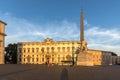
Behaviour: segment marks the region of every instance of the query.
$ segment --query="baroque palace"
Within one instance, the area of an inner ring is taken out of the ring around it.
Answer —
[[[5,37],[6,36],[5,31],[5,27],[6,23],[2,21],[0,21],[0,64],[4,64],[4,49]]]
[[[80,41],[55,41],[50,38],[46,38],[43,42],[19,42],[17,45],[17,55],[18,55],[17,59],[18,64],[44,64],[49,61],[52,64],[59,64],[57,65],[68,64],[66,65],[73,63],[74,60],[74,64],[79,65],[87,66],[102,65],[109,65],[116,64],[116,60],[118,62],[120,62],[120,61],[117,57],[115,53],[110,51],[95,50],[89,49],[87,47],[87,43],[84,39],[84,16],[83,12],[81,12],[80,29]],[[80,54],[84,54],[85,55],[80,55]]]

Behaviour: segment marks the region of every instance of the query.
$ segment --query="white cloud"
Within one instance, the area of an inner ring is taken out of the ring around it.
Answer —
[[[7,32],[6,41],[6,45],[10,43],[24,42],[24,41],[28,42],[33,41],[41,41],[48,37],[53,38],[53,40],[60,40],[64,41],[65,40],[79,40],[79,28],[76,23],[65,20],[57,22],[57,21],[42,23],[42,25],[40,24],[36,24],[32,22],[29,22],[28,20],[17,18],[8,13],[2,14],[4,13],[0,13],[1,16],[0,19],[5,21],[8,25],[6,27],[6,34]],[[88,20],[85,20],[85,26],[89,26],[85,31],[85,39],[86,39],[88,43],[88,47],[91,49],[94,49],[107,50],[116,52],[120,54],[120,31],[119,33],[120,28],[107,29],[102,27],[102,28],[97,26],[93,26],[86,21]]]
[[[89,29],[86,31],[87,35],[91,35],[92,34],[92,36],[97,36],[97,35],[105,37],[104,36],[110,37],[116,39],[120,39],[120,34],[118,30],[119,29],[107,29],[103,30],[98,27],[94,27],[90,29]],[[89,34],[90,32],[91,34]],[[91,32],[92,32],[93,33],[91,33]]]
[[[79,32],[77,28],[77,25],[74,23],[72,23],[66,20],[64,20],[60,22],[55,21],[47,23],[41,25],[35,24],[31,22],[28,21],[28,20],[17,18],[11,15],[11,14],[6,13],[4,14],[0,14],[3,17],[0,17],[3,20],[8,24],[6,27],[6,34],[7,32],[6,41],[6,46],[9,43],[19,42],[28,41],[41,41],[46,38],[49,37],[54,39],[55,40],[71,40],[80,39],[78,38],[79,36]]]
[[[98,27],[91,27],[91,28],[86,30],[85,33],[88,43],[89,48],[94,49],[106,50],[104,51],[108,50],[109,51],[113,51],[119,54],[120,56],[120,32],[119,31],[120,29],[118,28],[114,29],[116,28],[112,29],[104,29],[106,28],[102,29]]]

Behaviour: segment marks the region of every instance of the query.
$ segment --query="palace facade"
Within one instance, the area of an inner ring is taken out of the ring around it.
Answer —
[[[18,64],[45,64],[48,60],[50,63],[57,64],[65,64],[65,61],[67,65],[67,61],[72,61],[74,58],[75,64],[77,61],[77,56],[76,51],[79,49],[80,41],[53,41],[52,39],[48,38],[46,39],[42,42],[26,42],[18,43],[18,53],[17,51],[18,57]],[[93,60],[93,64],[96,65],[109,65],[113,63],[112,58],[115,53],[107,51],[95,50],[88,49],[88,53],[92,54]]]
[[[5,31],[5,27],[6,23],[2,21],[0,21],[0,64],[4,64],[4,49],[5,37],[6,36]]]
[[[48,60],[50,63],[57,64],[61,64],[63,60],[64,61],[72,61],[72,54],[73,50],[75,50],[79,47],[78,43],[80,42],[78,41],[53,41],[52,39],[48,38],[46,39],[42,42],[28,42],[18,43],[18,63],[27,64],[45,64]],[[76,55],[74,55],[74,60],[76,57]]]

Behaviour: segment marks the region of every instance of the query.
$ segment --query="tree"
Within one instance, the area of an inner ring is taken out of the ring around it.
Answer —
[[[113,52],[112,51],[112,56],[117,56],[117,54]]]
[[[5,49],[6,52],[5,57],[5,64],[7,62],[15,64],[17,63],[17,44],[13,43],[15,44],[8,44],[7,48],[6,46]]]

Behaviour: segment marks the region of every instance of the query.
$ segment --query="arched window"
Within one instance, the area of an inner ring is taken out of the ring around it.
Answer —
[[[71,55],[67,55],[66,58],[67,60],[71,60],[72,59]]]

